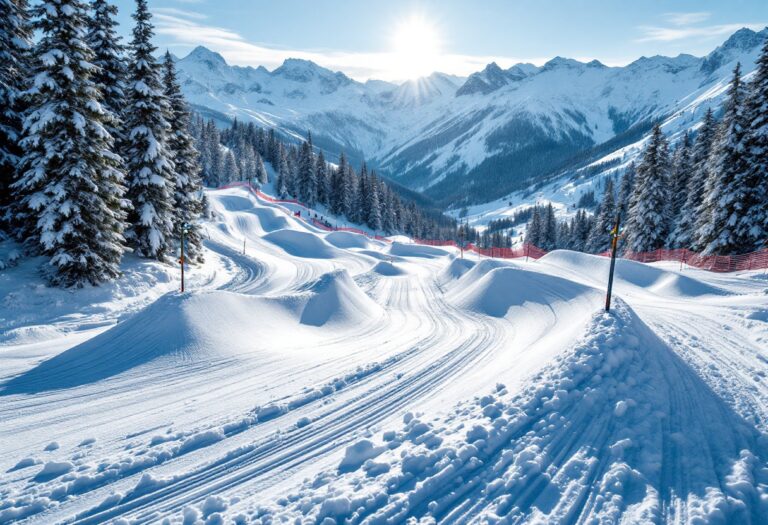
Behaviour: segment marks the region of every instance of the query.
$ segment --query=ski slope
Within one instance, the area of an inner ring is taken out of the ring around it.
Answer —
[[[1,273],[0,353],[0,523],[402,523],[412,519],[424,523],[768,523],[768,277],[760,272],[720,275],[663,264],[617,263],[615,311],[602,313],[607,259],[560,250],[535,261],[458,258],[457,250],[374,240],[349,232],[324,232],[239,188],[208,192],[214,217],[205,223],[206,263],[189,271],[188,293],[177,294],[177,268],[128,258],[123,279],[105,288],[72,292],[43,288],[30,260]]]

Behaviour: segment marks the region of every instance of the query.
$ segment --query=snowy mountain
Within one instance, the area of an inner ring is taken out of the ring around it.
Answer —
[[[465,79],[440,73],[399,85],[378,81],[359,82],[306,60],[290,59],[273,71],[260,68],[229,66],[221,56],[200,46],[177,63],[185,94],[203,114],[253,120],[259,124],[280,129],[286,135],[300,136],[311,130],[316,143],[332,155],[344,149],[355,161],[365,158],[385,174],[408,187],[424,192],[445,206],[492,201],[617,150],[639,140],[654,121],[675,118],[674,126],[694,125],[705,107],[718,104],[723,86],[736,62],[741,61],[745,73],[752,72],[758,51],[768,32],[740,29],[708,56],[643,57],[624,67],[608,67],[597,61],[585,63],[558,56],[540,67],[520,63],[506,70],[493,63]]]

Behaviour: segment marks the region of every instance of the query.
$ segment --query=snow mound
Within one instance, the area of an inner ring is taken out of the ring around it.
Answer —
[[[453,302],[467,309],[495,317],[505,317],[511,308],[524,306],[531,303],[549,307],[554,304],[571,301],[580,296],[597,292],[593,288],[558,277],[512,267],[499,267],[489,271],[478,280],[468,281],[470,271],[463,280],[470,284],[454,290],[448,295]]]
[[[437,279],[438,283],[443,286],[455,280],[459,279],[474,267],[476,263],[472,260],[456,258],[451,261],[450,264],[439,273]]]
[[[624,259],[617,259],[615,273],[615,279],[619,282],[646,289],[658,295],[669,297],[697,297],[707,295],[727,295],[726,291],[688,276],[642,263]],[[607,280],[610,264],[610,260],[606,257],[565,250],[557,250],[547,254],[538,261],[542,263],[578,272],[597,280]]]
[[[449,254],[445,249],[430,246],[415,244],[406,244],[398,242],[394,242],[390,247],[389,253],[393,255],[408,257],[431,258],[443,257]]]
[[[288,229],[292,226],[284,212],[273,208],[263,207],[254,207],[251,211],[257,218],[262,229],[266,232],[271,232],[284,229]]]
[[[298,257],[304,258],[327,259],[338,257],[340,255],[336,248],[318,236],[311,233],[288,229],[282,229],[267,234],[263,238],[279,247],[289,254]]]
[[[404,275],[407,273],[401,268],[395,265],[388,261],[379,261],[372,269],[372,271],[380,275],[385,276],[397,276]]]
[[[290,308],[279,301],[221,291],[186,294],[166,294],[133,316],[91,339],[44,361],[32,369],[0,386],[0,394],[26,393],[74,387],[96,382],[150,363],[157,367],[159,360],[165,361],[170,367],[207,360],[230,359],[243,352],[251,352],[260,331],[254,322],[253,318],[269,318],[273,326],[296,322]]]
[[[383,314],[382,308],[366,295],[357,285],[351,277],[346,269],[341,269],[324,275],[319,279],[303,288],[306,300],[301,310],[300,321],[303,325],[317,326],[347,324],[356,325],[380,318]]]
[[[518,268],[513,262],[499,259],[483,259],[476,264],[465,273],[462,277],[464,282],[473,282],[478,280],[494,269],[501,268]]]
[[[348,249],[351,248],[370,249],[371,245],[369,239],[364,235],[352,232],[339,231],[330,233],[325,236],[325,240],[332,245],[338,248]]]

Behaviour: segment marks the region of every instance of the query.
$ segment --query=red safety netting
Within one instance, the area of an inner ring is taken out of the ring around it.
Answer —
[[[714,272],[727,272],[762,269],[768,269],[768,249],[740,255],[703,255],[687,249],[661,249],[649,252],[628,252],[623,254],[621,258],[647,263],[666,261],[676,262],[693,267]],[[538,260],[548,252],[529,243],[515,248],[481,248],[469,243],[465,249],[483,256],[506,259],[527,257]],[[295,199],[277,199],[262,192],[247,182],[234,182],[219,188],[246,187],[258,197],[270,203],[298,205],[310,211],[306,205]],[[391,242],[389,238],[371,234],[361,229],[346,227],[335,227],[315,218],[311,218],[308,213],[306,219],[314,226],[326,231],[346,231],[360,234],[385,242]],[[413,239],[418,244],[440,247],[458,247],[457,242],[450,240]],[[598,255],[610,256],[610,252],[605,252]]]

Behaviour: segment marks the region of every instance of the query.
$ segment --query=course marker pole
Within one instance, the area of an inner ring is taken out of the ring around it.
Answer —
[[[618,241],[620,237],[620,211],[617,215],[614,229],[610,232],[612,237],[611,244],[611,259],[608,284],[607,291],[605,309],[606,313],[610,311],[612,291],[616,258]]]

